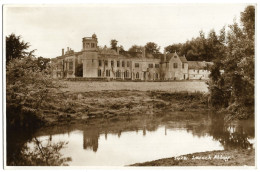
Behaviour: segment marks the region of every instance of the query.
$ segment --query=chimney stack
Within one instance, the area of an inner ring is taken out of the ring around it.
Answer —
[[[67,47],[67,52],[69,52],[69,47]]]
[[[164,62],[166,62],[166,49],[164,49]]]
[[[142,57],[145,58],[145,47],[143,47],[142,50]]]
[[[64,56],[64,47],[62,50],[62,56]]]
[[[117,47],[117,53],[119,56],[120,47]]]

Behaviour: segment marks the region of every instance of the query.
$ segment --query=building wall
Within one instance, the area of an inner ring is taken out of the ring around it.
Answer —
[[[202,80],[206,79],[209,79],[210,71],[203,69],[189,69],[188,74],[189,72],[189,79],[204,79]]]

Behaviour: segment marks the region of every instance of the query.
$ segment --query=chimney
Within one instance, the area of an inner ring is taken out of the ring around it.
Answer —
[[[120,47],[117,47],[117,53],[119,56]]]
[[[64,56],[64,47],[62,50],[62,56]]]
[[[164,62],[166,62],[166,49],[164,49]]]
[[[69,52],[69,47],[67,47],[67,52]]]
[[[143,47],[142,50],[142,57],[145,58],[145,47]]]

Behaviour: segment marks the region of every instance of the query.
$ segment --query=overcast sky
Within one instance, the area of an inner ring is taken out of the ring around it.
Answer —
[[[71,47],[74,51],[80,51],[82,47],[82,37],[91,36],[94,32],[97,36],[99,46],[110,45],[110,40],[114,39],[118,40],[118,45],[122,45],[126,50],[135,44],[140,45],[144,45],[148,42],[156,42],[161,48],[161,53],[164,47],[174,43],[182,43],[199,35],[199,31],[202,30],[207,34],[213,28],[217,33],[224,25],[228,25],[233,23],[235,17],[239,20],[240,14],[248,4],[160,4],[162,5],[154,4],[143,5],[145,4],[119,5],[112,4],[108,5],[97,5],[66,5],[53,6],[49,5],[43,6],[4,6],[4,36],[12,34],[21,35],[24,41],[31,43],[31,49],[37,49],[35,55],[51,58],[61,55],[61,48]]]

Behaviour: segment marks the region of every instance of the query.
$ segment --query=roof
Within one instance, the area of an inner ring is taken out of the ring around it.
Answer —
[[[182,63],[187,63],[188,62],[185,56],[180,56],[182,57],[179,57]]]
[[[206,69],[214,64],[212,62],[198,61],[187,61],[188,63],[188,68],[191,69]]]

